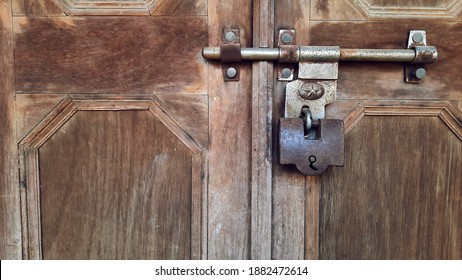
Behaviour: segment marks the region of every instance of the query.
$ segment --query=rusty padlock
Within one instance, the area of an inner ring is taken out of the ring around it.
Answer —
[[[344,129],[342,120],[332,119],[320,119],[317,129],[315,139],[310,139],[305,136],[304,127],[304,120],[301,118],[280,118],[280,133],[279,137],[280,145],[280,164],[295,164],[298,170],[306,175],[318,175],[324,172],[329,165],[344,166]]]

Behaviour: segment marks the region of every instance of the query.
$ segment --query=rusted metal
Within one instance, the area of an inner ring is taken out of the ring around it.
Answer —
[[[317,83],[311,83],[307,82],[309,83],[305,83],[299,88],[297,92],[300,97],[307,100],[315,100],[321,98],[324,94],[324,88],[321,84]]]
[[[286,85],[285,118],[280,119],[280,158],[282,164],[295,164],[300,171],[307,175],[318,175],[325,171],[329,165],[343,165],[343,144],[344,140],[342,120],[323,120],[325,112],[325,105],[335,101],[338,73],[338,61],[340,57],[340,47],[300,47],[300,59],[298,73],[299,80],[293,81]]]
[[[338,77],[338,62],[323,62],[301,61],[299,64],[298,77],[301,79],[315,79],[336,80]]]
[[[296,34],[295,30],[289,29],[279,29],[278,43],[277,45],[279,49],[278,61],[282,63],[277,65],[278,81],[292,81],[295,77],[295,65],[293,64],[299,60],[299,52],[298,47],[296,44]]]
[[[411,63],[416,60],[416,49],[340,49],[340,56],[337,61],[366,62],[398,62]],[[280,59],[280,48],[241,48],[241,56],[242,60],[262,60],[283,62]],[[219,47],[207,47],[203,49],[202,54],[205,59],[220,60],[221,56],[220,49]],[[428,52],[431,51],[432,55],[428,56],[425,63],[432,63],[436,61],[439,56],[435,47],[427,47],[420,50]],[[284,53],[282,59],[292,61],[289,63],[298,63],[305,56],[299,55],[298,60],[293,59],[294,55],[290,56]],[[300,52],[300,47],[296,47],[298,52]]]
[[[239,81],[240,75],[240,70],[241,52],[240,37],[240,33],[239,29],[228,28],[223,30],[222,44],[221,44],[219,52],[222,65],[223,79],[228,82],[231,81]]]
[[[220,48],[221,57],[220,55],[221,62],[227,63],[228,62],[240,62],[241,60],[241,52],[240,45],[232,43],[228,44],[223,44]]]
[[[323,119],[319,121],[316,139],[308,139],[305,137],[303,119],[299,118],[282,118],[280,121],[280,132],[279,136],[280,152],[280,164],[294,164],[300,172],[306,175],[318,175],[325,171],[329,165],[344,166],[344,130],[342,120]]]
[[[293,66],[282,65],[278,65],[278,80],[281,81],[292,81],[294,78],[294,70],[295,70]]]
[[[338,62],[340,58],[340,48],[337,46],[300,46],[300,61],[326,62]]]
[[[279,49],[277,48],[241,48],[241,56],[242,60],[263,61],[278,61],[279,59]]]
[[[409,34],[407,48],[415,52],[414,58],[410,63],[406,64],[405,69],[405,82],[408,83],[418,84],[421,83],[426,75],[425,65],[436,61],[438,56],[436,48],[431,46],[427,46],[426,32],[423,30],[411,30]]]
[[[310,109],[313,120],[318,120],[324,118],[325,114],[325,105],[334,102],[336,98],[337,81],[321,80],[296,80],[288,83],[286,86],[285,111],[285,118],[299,118],[302,111],[302,108],[307,107]],[[323,89],[322,95],[318,93],[318,98],[308,99],[305,98],[299,94],[300,91],[304,91],[304,88],[312,88],[319,87]]]
[[[415,50],[405,49],[402,50],[398,49],[340,49],[340,61],[375,62],[405,62],[409,63],[414,61],[416,54]]]
[[[293,29],[280,29],[279,32],[278,37],[278,41],[277,45],[279,46],[284,45],[295,45],[296,43],[296,31]]]
[[[296,46],[295,30],[279,30],[278,48],[241,48],[235,39],[239,39],[239,34],[225,30],[222,48],[204,48],[202,52],[203,57],[207,59],[220,59],[224,62],[237,62],[241,60],[262,60],[282,62],[277,68],[278,81],[290,81],[286,86],[285,117],[280,119],[280,130],[279,139],[281,164],[295,164],[300,171],[307,175],[318,175],[325,171],[329,165],[344,166],[344,133],[343,122],[339,120],[324,119],[325,113],[325,105],[335,101],[338,75],[338,62],[345,61],[406,62],[406,76],[405,81],[409,83],[420,83],[426,75],[425,65],[435,62],[439,56],[435,47],[427,46],[426,33],[422,30],[412,30],[409,35],[407,49],[341,49],[337,46]],[[239,72],[228,65],[225,78],[239,77]],[[297,78],[295,74],[294,63],[298,64]],[[295,77],[300,80],[291,81]]]
[[[278,62],[287,63],[296,63],[301,60],[300,59],[300,54],[299,47],[295,45],[287,45],[283,46],[279,46],[279,55]]]
[[[437,59],[438,56],[436,48],[431,46],[418,46],[414,47],[416,54],[414,61],[411,63],[418,64],[429,64],[434,63]]]

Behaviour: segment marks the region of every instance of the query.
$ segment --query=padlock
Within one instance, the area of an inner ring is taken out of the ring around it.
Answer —
[[[317,129],[315,139],[309,139],[305,134],[304,122],[302,118],[280,118],[280,133],[279,137],[280,151],[280,164],[295,164],[298,170],[306,175],[318,175],[324,172],[329,165],[344,166],[344,129],[342,120],[332,119],[320,119]]]

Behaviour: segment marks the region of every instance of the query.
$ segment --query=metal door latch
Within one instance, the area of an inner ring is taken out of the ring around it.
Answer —
[[[336,94],[338,74],[338,63],[340,56],[340,47],[303,47],[303,57],[298,66],[298,80],[292,81],[286,85],[285,116],[280,119],[280,132],[279,136],[280,152],[280,164],[295,164],[298,170],[307,175],[317,175],[323,173],[329,165],[344,166],[344,130],[342,120],[324,119],[326,105],[333,102],[336,98]]]
[[[223,62],[230,63],[237,63],[243,60],[267,60],[281,63],[278,69],[278,81],[288,81],[286,88],[285,115],[280,120],[279,144],[280,148],[280,164],[294,164],[305,175],[318,175],[325,171],[329,165],[344,166],[344,129],[342,120],[325,119],[325,106],[335,101],[336,96],[338,73],[338,62],[345,61],[406,62],[405,83],[420,83],[426,74],[425,65],[435,62],[438,56],[436,47],[426,45],[426,33],[422,30],[412,30],[409,35],[407,49],[342,49],[336,46],[296,46],[295,30],[279,30],[278,48],[243,48],[233,40],[229,40],[220,47],[208,47],[203,49],[202,54],[205,59],[219,59]],[[233,71],[231,79],[225,70],[225,81],[236,81],[240,77]],[[298,64],[298,72],[295,68],[292,64]],[[228,30],[224,37],[231,35]]]

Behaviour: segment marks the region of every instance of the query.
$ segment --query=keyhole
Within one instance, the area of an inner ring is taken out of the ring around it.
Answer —
[[[316,161],[316,157],[312,155],[312,156],[309,157],[309,161],[310,163],[309,167],[313,169],[314,170],[318,170],[315,166],[314,168],[314,164]]]

